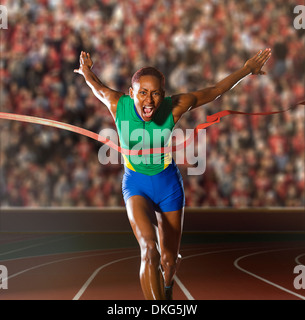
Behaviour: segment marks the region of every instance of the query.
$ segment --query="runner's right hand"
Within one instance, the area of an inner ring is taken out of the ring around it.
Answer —
[[[83,75],[83,72],[85,68],[91,69],[93,65],[93,62],[89,53],[86,53],[82,51],[80,55],[80,60],[79,58],[80,66],[78,69],[74,69],[74,72]]]

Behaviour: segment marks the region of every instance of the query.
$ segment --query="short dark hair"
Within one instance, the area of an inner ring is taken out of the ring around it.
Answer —
[[[134,83],[135,83],[139,82],[140,77],[144,76],[149,75],[157,77],[160,81],[162,87],[164,88],[165,84],[165,78],[162,72],[161,72],[157,69],[154,67],[153,67],[147,66],[149,67],[144,67],[138,70],[133,76],[131,82],[133,87]]]

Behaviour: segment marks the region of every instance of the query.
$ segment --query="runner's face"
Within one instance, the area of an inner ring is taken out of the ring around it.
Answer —
[[[158,108],[161,104],[164,97],[164,91],[161,84],[160,80],[154,76],[147,75],[141,77],[138,82],[134,84],[132,88],[130,88],[130,95],[132,99],[134,99],[135,106],[138,113],[144,121],[150,121]]]

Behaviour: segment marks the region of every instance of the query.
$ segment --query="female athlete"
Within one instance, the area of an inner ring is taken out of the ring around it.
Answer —
[[[141,253],[140,281],[145,300],[171,300],[174,280],[181,258],[179,251],[184,218],[184,195],[182,178],[176,165],[169,154],[152,154],[139,156],[124,155],[124,163],[125,171],[122,186],[123,194],[128,216],[132,229],[140,247]],[[93,63],[89,53],[81,52],[80,57],[80,67],[73,71],[82,75],[96,97],[107,106],[116,124],[121,146],[128,149],[134,148],[143,149],[168,145],[172,130],[183,114],[208,103],[214,100],[235,86],[241,79],[250,74],[258,75],[265,74],[262,68],[271,55],[271,48],[260,51],[245,63],[243,67],[228,76],[213,86],[192,92],[177,94],[170,97],[165,97],[165,80],[163,74],[158,70],[152,67],[145,67],[139,70],[133,75],[129,95],[116,91],[104,85],[91,70]],[[160,133],[166,133],[163,137]]]

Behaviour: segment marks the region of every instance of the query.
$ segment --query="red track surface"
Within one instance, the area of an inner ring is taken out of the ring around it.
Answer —
[[[185,300],[189,299],[202,300],[252,300],[257,299],[270,300],[294,300],[305,299],[305,289],[294,289],[293,283],[295,276],[293,269],[298,263],[305,264],[305,242],[269,242],[246,242],[216,243],[189,245],[183,246],[181,251],[183,258],[177,277],[174,293],[175,300]],[[139,300],[143,299],[138,276],[139,270],[139,251],[137,247],[124,249],[93,250],[78,252],[72,252],[52,254],[43,254],[32,256],[28,254],[23,257],[0,260],[0,264],[6,266],[9,272],[8,285],[8,290],[0,290],[0,300],[22,299],[33,300],[55,299],[66,300],[76,299],[85,300]],[[35,245],[25,245],[19,248],[10,250],[21,252],[35,247]],[[19,239],[10,239],[11,243],[21,243]],[[8,253],[1,252],[0,259]]]

